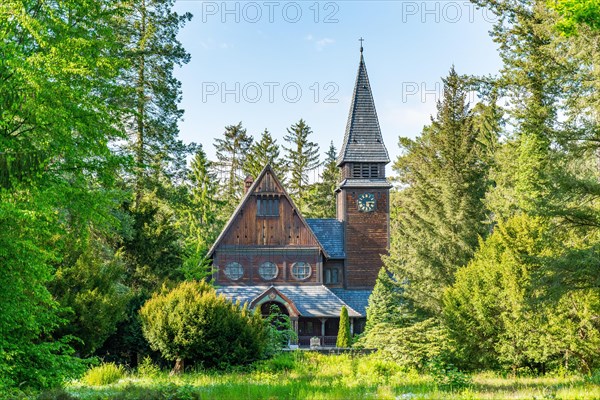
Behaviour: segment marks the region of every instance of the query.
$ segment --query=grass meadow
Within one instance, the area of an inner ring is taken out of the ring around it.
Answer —
[[[242,399],[246,400],[263,399],[478,399],[600,399],[600,376],[588,377],[577,375],[530,377],[503,377],[495,373],[480,373],[470,376],[457,387],[435,376],[404,369],[394,363],[380,360],[376,355],[362,356],[338,355],[332,356],[303,352],[280,355],[270,360],[257,363],[251,367],[225,372],[194,370],[178,376],[172,376],[147,362],[139,370],[130,372],[103,367],[100,372],[90,371],[84,378],[70,383],[63,389],[46,392],[36,397],[40,399],[182,399]],[[107,379],[114,382],[107,385]]]

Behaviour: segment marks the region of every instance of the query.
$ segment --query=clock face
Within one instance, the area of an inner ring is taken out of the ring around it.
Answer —
[[[363,212],[370,212],[374,211],[376,206],[376,202],[375,197],[373,193],[364,193],[358,196],[358,209]]]

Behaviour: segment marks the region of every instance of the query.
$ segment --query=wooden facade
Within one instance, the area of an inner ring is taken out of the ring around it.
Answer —
[[[377,276],[383,264],[381,256],[387,253],[389,244],[389,188],[351,188],[349,189],[342,189],[338,192],[338,196],[343,198],[342,202],[345,206],[340,216],[344,222],[345,228],[345,247],[346,251],[345,270],[345,288],[372,288],[375,284]],[[358,200],[360,194],[369,193],[374,195],[376,201],[375,210],[370,212],[359,211]]]
[[[220,285],[237,284],[245,285],[262,284],[322,284],[323,250],[318,240],[292,202],[271,168],[267,166],[256,182],[249,187],[247,194],[218,240],[218,246],[214,252],[213,263],[216,267],[214,282]],[[242,268],[242,274],[227,274],[227,265],[238,264],[237,269]],[[267,265],[271,268],[268,274],[261,274],[261,267]],[[300,275],[298,263],[303,263]]]
[[[240,300],[266,313],[272,304],[289,315],[302,345],[307,345],[312,336],[320,336],[322,344],[334,345],[339,322],[339,312],[343,306],[349,308],[351,328],[357,334],[364,328],[367,301],[383,263],[381,257],[387,253],[389,245],[389,191],[391,187],[385,178],[385,166],[390,161],[382,139],[362,53],[344,140],[338,159],[341,180],[336,193],[336,219],[305,220],[268,164],[255,181],[249,176],[245,181],[246,194],[208,254],[212,258],[215,272],[213,278],[221,293],[231,298]]]

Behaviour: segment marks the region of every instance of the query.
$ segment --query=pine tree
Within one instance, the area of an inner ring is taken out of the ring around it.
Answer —
[[[466,99],[466,93],[463,81],[452,68],[444,83],[444,97],[438,104],[437,116],[416,140],[401,138],[400,143],[405,153],[398,158],[394,166],[399,175],[399,182],[406,187],[399,194],[400,202],[397,219],[393,222],[394,226],[390,256],[386,261],[386,267],[401,279],[406,279],[409,283],[406,287],[406,295],[414,301],[416,307],[437,314],[441,309],[441,296],[443,289],[453,283],[456,270],[468,262],[478,246],[478,238],[486,235],[489,229],[486,224],[487,212],[482,202],[488,182],[487,171],[489,166],[481,160],[482,146],[479,140],[481,134],[473,126],[473,116]]]
[[[348,312],[347,308],[344,306],[341,307],[339,327],[336,343],[336,347],[343,348],[350,347],[351,343],[351,339],[350,326]]]
[[[296,203],[302,210],[304,205],[303,191],[309,183],[309,172],[314,170],[320,165],[319,158],[319,146],[315,143],[310,141],[309,137],[312,133],[311,129],[302,118],[298,122],[287,129],[288,134],[283,138],[289,145],[289,147],[283,147],[286,151],[286,161],[289,167],[289,182],[288,186],[292,197]]]
[[[216,165],[221,176],[219,177],[224,189],[222,193],[229,205],[227,209],[229,211],[237,204],[243,192],[243,168],[245,164],[247,155],[253,143],[253,138],[247,134],[246,130],[242,126],[242,121],[235,125],[225,126],[224,139],[216,138],[214,146],[215,146],[217,159]]]
[[[259,142],[255,142],[250,148],[243,166],[244,175],[249,175],[256,179],[265,166],[269,163],[278,178],[283,181],[285,180],[286,166],[285,162],[280,157],[280,149],[275,138],[275,141],[266,128],[262,134]]]
[[[178,138],[178,123],[184,112],[177,107],[181,99],[181,84],[173,75],[174,67],[189,63],[190,57],[177,38],[178,31],[192,17],[190,13],[179,15],[173,11],[174,1],[142,0],[125,2],[125,16],[117,27],[123,47],[123,57],[128,60],[130,67],[123,70],[122,82],[124,90],[118,93],[118,98],[113,101],[125,103],[130,109],[130,117],[127,122],[128,132],[130,139],[127,147],[135,157],[135,204],[140,203],[144,192],[154,190],[156,186],[160,186],[160,175],[166,175],[170,180],[174,177],[181,179],[185,173],[186,156],[193,151],[194,145],[185,145]]]
[[[332,141],[328,150],[325,154],[326,158],[323,166],[324,168],[319,181],[311,185],[305,200],[307,204],[304,215],[309,218],[336,218],[336,207],[335,190],[339,183],[339,170],[337,166],[337,151]]]

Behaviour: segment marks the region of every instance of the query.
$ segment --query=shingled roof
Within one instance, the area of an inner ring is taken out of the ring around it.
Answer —
[[[326,251],[332,259],[341,259],[345,258],[344,245],[344,231],[342,222],[335,219],[306,219],[307,223],[316,236],[321,245]]]
[[[360,317],[365,315],[355,310],[349,305],[342,300],[328,288],[322,285],[278,285],[273,287],[291,301],[302,317],[339,317],[342,306],[347,306],[349,317]],[[272,286],[226,286],[217,288],[217,292],[234,301],[239,300],[242,304],[247,303],[248,305],[265,291],[270,289]]]
[[[361,47],[361,55],[353,96],[348,118],[344,140],[337,162],[338,167],[347,162],[390,163],[390,161],[388,153],[383,141],[373,98]]]
[[[366,317],[366,309],[368,304],[368,300],[373,290],[368,289],[364,290],[351,290],[340,288],[331,288],[330,290],[349,306],[362,315]]]

